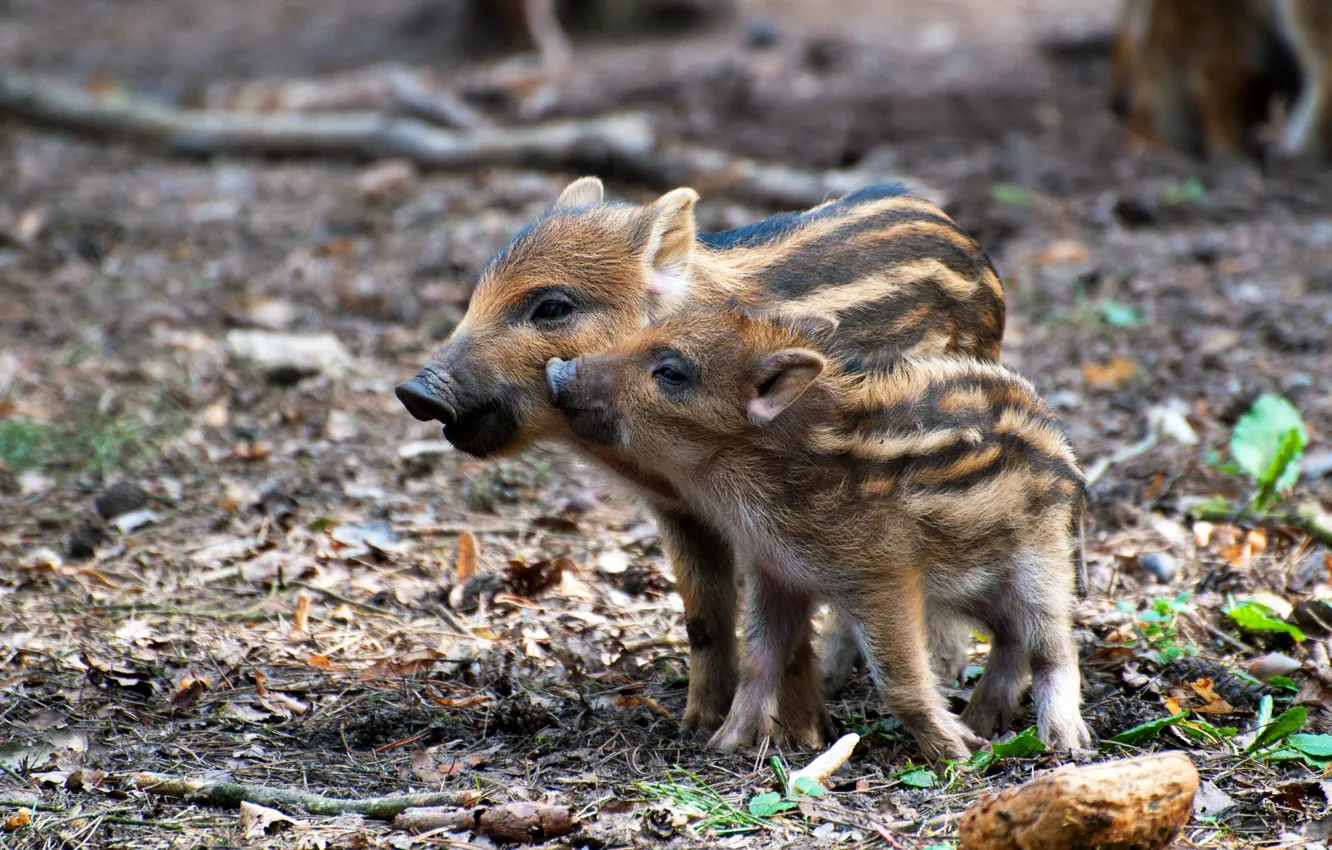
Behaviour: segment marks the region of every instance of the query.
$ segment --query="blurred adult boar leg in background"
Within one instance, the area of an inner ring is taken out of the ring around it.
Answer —
[[[1125,0],[1116,36],[1112,74],[1112,105],[1132,135],[1198,156],[1261,153],[1259,130],[1272,115],[1274,105],[1285,104],[1291,112],[1282,136],[1282,150],[1291,154],[1332,152],[1332,4],[1324,0]]]
[[[714,524],[699,516],[667,480],[626,464],[599,444],[575,437],[548,399],[545,362],[605,350],[656,320],[687,306],[734,303],[824,318],[829,332],[820,338],[829,353],[865,371],[909,353],[998,360],[1004,324],[1003,288],[983,250],[936,206],[907,194],[901,186],[872,186],[801,213],[786,213],[730,232],[698,233],[693,215],[697,192],[681,187],[644,206],[606,202],[601,181],[585,177],[568,185],[550,211],[522,231],[484,267],[462,323],[416,375],[396,392],[414,418],[443,422],[445,437],[460,449],[480,457],[511,453],[540,440],[574,445],[636,489],[656,517],[683,602],[691,651],[690,689],[684,721],[686,728],[712,732],[727,716],[738,678],[736,635],[737,579],[733,546]],[[808,627],[798,635],[784,669],[776,722],[779,738],[817,747],[831,731]],[[949,647],[966,646],[965,625],[940,623]],[[949,648],[947,667],[956,668],[958,651]]]

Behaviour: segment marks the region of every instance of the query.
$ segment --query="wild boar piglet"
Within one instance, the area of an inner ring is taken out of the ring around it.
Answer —
[[[1086,746],[1091,740],[1079,712],[1079,673],[1070,622],[1081,569],[1080,532],[1084,485],[1079,466],[1059,425],[1028,382],[996,364],[953,358],[908,358],[878,369],[849,371],[817,351],[817,338],[830,330],[827,320],[772,319],[733,309],[684,312],[647,328],[609,352],[547,363],[548,389],[575,433],[612,451],[626,462],[669,480],[695,509],[734,540],[748,579],[741,688],[712,744],[726,750],[760,742],[772,733],[782,672],[817,600],[823,597],[850,620],[887,706],[913,734],[927,758],[962,758],[1011,721],[1030,680],[1041,738],[1056,749]],[[928,615],[975,623],[993,637],[987,666],[961,719],[946,709],[925,652]]]

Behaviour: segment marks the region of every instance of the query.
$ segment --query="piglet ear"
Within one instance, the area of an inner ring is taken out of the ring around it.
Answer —
[[[693,208],[700,196],[693,189],[685,187],[668,192],[647,208],[650,226],[643,252],[643,260],[648,292],[659,299],[662,305],[677,305],[687,296],[692,282],[692,263],[697,230]]]
[[[748,417],[755,425],[766,426],[804,394],[826,367],[826,359],[816,352],[804,349],[786,349],[764,357],[754,374],[755,395],[748,403]]]
[[[599,178],[592,176],[584,176],[570,183],[561,193],[554,205],[555,210],[594,205],[604,202],[604,185]]]

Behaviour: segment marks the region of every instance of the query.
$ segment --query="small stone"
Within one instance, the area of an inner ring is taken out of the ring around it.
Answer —
[[[1283,654],[1274,652],[1261,656],[1250,663],[1247,668],[1248,674],[1266,683],[1275,676],[1288,676],[1302,668],[1302,663]]]
[[[766,49],[774,46],[779,42],[781,35],[780,29],[775,20],[767,17],[758,17],[749,21],[746,30],[746,46],[752,49]]]
[[[805,60],[808,67],[817,72],[828,72],[845,63],[850,51],[849,45],[840,39],[832,37],[821,37],[810,40],[805,51]]]
[[[1156,199],[1148,197],[1135,195],[1127,195],[1118,197],[1113,207],[1114,214],[1126,225],[1130,227],[1149,225],[1157,221],[1159,211]]]
[[[358,180],[358,189],[367,201],[377,201],[390,198],[408,198],[414,191],[417,185],[417,172],[412,162],[404,159],[392,159],[375,165],[364,171]]]
[[[138,486],[125,482],[121,482],[113,485],[98,496],[94,503],[94,508],[101,518],[108,521],[120,516],[143,508],[148,502],[148,494]]]
[[[159,518],[153,511],[146,509],[140,509],[120,515],[113,520],[113,524],[123,534],[128,534],[142,527],[158,522]]]
[[[71,561],[86,561],[94,556],[97,545],[106,540],[106,533],[102,528],[88,523],[83,523],[72,532],[67,545],[66,554]]]
[[[1178,572],[1178,563],[1177,559],[1165,552],[1141,553],[1137,559],[1140,566],[1162,584],[1169,584],[1176,576]]]
[[[292,383],[302,377],[323,373],[333,377],[343,376],[353,368],[353,361],[350,354],[338,339],[330,333],[302,334],[289,334],[255,330],[233,330],[227,335],[226,346],[233,359],[250,362],[262,369],[270,381],[283,384]]]

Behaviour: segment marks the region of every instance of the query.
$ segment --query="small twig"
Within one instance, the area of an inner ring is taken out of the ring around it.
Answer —
[[[225,621],[251,621],[261,619],[269,615],[263,608],[263,602],[239,611],[212,611],[166,604],[137,602],[133,603],[112,603],[81,605],[67,605],[57,606],[53,609],[59,613],[77,613],[98,611],[110,614],[134,614],[139,613],[184,616]]]
[[[1214,626],[1200,615],[1194,615],[1190,620],[1202,628],[1215,638],[1247,654],[1256,654],[1257,650],[1245,643]]]
[[[524,15],[529,34],[540,55],[543,73],[549,78],[562,77],[567,71],[572,61],[572,46],[557,17],[555,0],[524,0]]]
[[[1278,529],[1282,527],[1293,527],[1301,529],[1312,537],[1325,545],[1332,546],[1332,527],[1323,523],[1312,509],[1300,508],[1278,511],[1258,512],[1245,508],[1236,510],[1229,506],[1211,505],[1204,503],[1193,508],[1189,513],[1193,518],[1199,520],[1240,524]]]
[[[688,640],[677,635],[664,634],[640,640],[625,642],[623,646],[623,654],[631,654],[648,649],[661,648],[675,648],[687,646]]]
[[[357,601],[329,589],[310,584],[299,580],[290,580],[286,582],[288,586],[302,588],[341,603],[383,616],[398,617],[399,613],[369,603]],[[452,628],[459,633],[465,635],[471,634],[471,631],[447,610],[441,607],[438,611],[439,616]]]
[[[1086,487],[1090,488],[1097,482],[1111,466],[1126,462],[1146,453],[1158,443],[1158,436],[1156,431],[1152,430],[1148,435],[1138,442],[1124,448],[1110,456],[1101,458],[1088,467],[1085,476]]]
[[[4,807],[26,809],[45,812],[62,813],[70,811],[66,808],[58,806],[30,801],[0,799],[0,806]]]
[[[429,89],[418,76],[403,69],[394,69],[388,73],[388,85],[396,108],[404,114],[420,118],[435,124],[467,130],[490,127],[492,123],[488,118],[465,103],[451,92]]]
[[[221,808],[238,808],[243,801],[266,806],[300,809],[315,815],[336,815],[354,813],[377,819],[390,820],[407,808],[429,806],[472,806],[479,800],[481,795],[474,791],[439,792],[355,799],[332,798],[300,791],[172,776],[147,772],[133,773],[136,788],[147,793],[183,798],[190,802]]]

